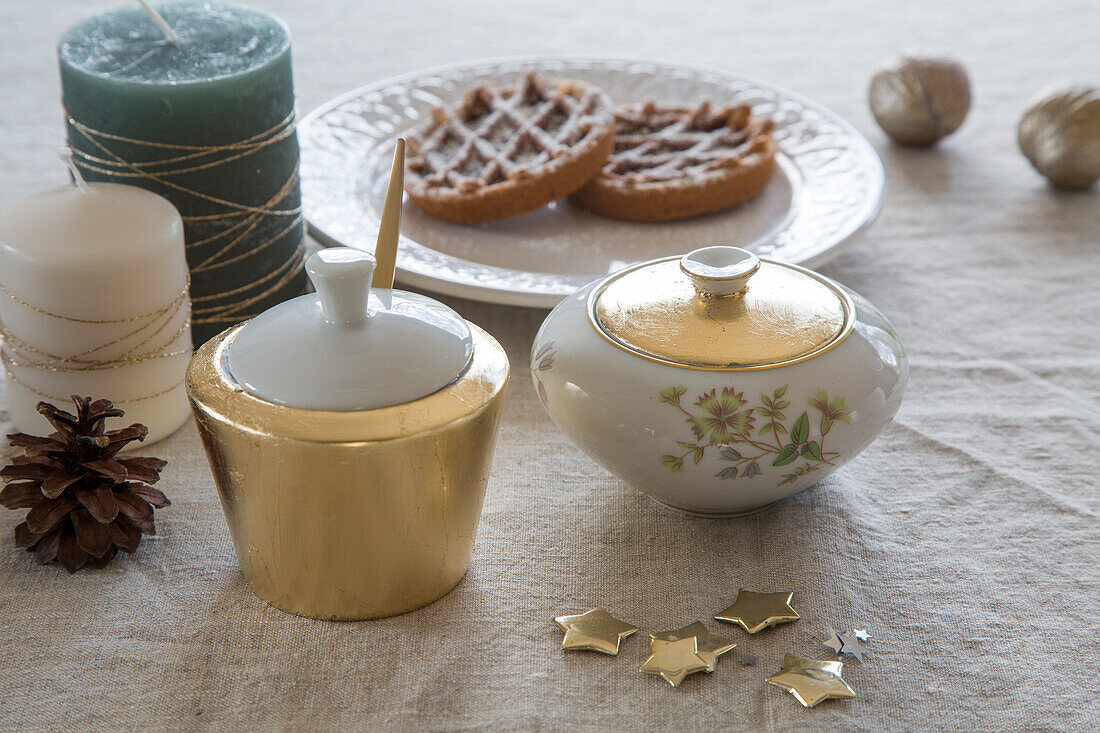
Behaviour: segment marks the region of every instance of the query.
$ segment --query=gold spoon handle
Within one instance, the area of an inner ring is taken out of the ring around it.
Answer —
[[[405,158],[405,139],[398,138],[394,155],[384,207],[381,219],[376,243],[375,258],[377,263],[371,284],[372,288],[392,289],[394,282],[397,249],[399,239],[401,214],[403,199],[403,177]]]

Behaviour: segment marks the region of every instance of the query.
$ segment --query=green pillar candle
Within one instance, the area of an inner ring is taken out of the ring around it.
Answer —
[[[59,44],[59,63],[69,142],[85,178],[140,185],[167,197],[183,215],[191,280],[194,342],[196,346],[225,329],[305,290],[303,234],[298,177],[298,151],[288,29],[279,19],[250,8],[203,2],[179,2],[156,7],[177,38],[174,43],[146,12],[136,5],[87,19],[65,32]]]

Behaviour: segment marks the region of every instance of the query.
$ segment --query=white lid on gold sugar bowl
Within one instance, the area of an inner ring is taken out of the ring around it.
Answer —
[[[376,260],[369,254],[349,247],[320,250],[307,258],[306,269],[317,291],[280,304],[251,319],[234,337],[228,349],[226,369],[245,391],[263,400],[290,407],[326,411],[372,410],[410,402],[437,392],[457,380],[469,366],[473,355],[473,338],[467,322],[449,307],[429,298],[404,291],[370,288]]]
[[[743,249],[727,246],[714,246],[695,250],[686,255],[641,263],[612,276],[593,291],[588,302],[589,320],[599,334],[613,345],[648,360],[692,369],[741,371],[773,368],[810,359],[840,343],[850,333],[856,317],[853,301],[835,282],[802,267],[762,259]]]

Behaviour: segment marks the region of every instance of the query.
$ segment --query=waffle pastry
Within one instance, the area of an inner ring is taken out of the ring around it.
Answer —
[[[760,193],[773,173],[775,151],[770,135],[773,128],[772,121],[753,116],[747,104],[714,108],[707,102],[686,107],[649,102],[620,107],[615,111],[616,129],[613,153],[597,176],[572,196],[575,202],[594,213],[617,219],[641,221],[673,220],[722,209],[744,202]]]
[[[537,208],[576,190],[600,171],[611,150],[615,126],[610,101],[600,89],[580,81],[552,79],[533,71],[509,87],[497,88],[481,85],[468,90],[454,107],[433,109],[429,119],[408,138],[410,156],[405,185],[411,199],[430,215],[457,223],[476,223],[500,219]]]

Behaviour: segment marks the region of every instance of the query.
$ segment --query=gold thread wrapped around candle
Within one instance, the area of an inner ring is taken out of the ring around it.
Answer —
[[[298,184],[297,166],[271,198],[261,206],[246,205],[202,192],[175,182],[171,178],[226,165],[246,157],[296,134],[296,113],[292,112],[271,129],[235,143],[204,146],[161,143],[140,140],[93,129],[67,115],[68,125],[107,157],[96,156],[79,149],[73,151],[74,162],[80,169],[118,179],[143,179],[154,184],[164,186],[179,194],[229,209],[228,213],[181,216],[185,224],[240,218],[204,238],[187,241],[186,248],[191,251],[230,236],[215,252],[197,261],[192,257],[191,273],[198,275],[242,261],[277,243],[303,223],[301,205],[285,209],[276,208],[276,204],[286,199]],[[197,325],[231,325],[252,316],[251,307],[277,293],[304,271],[305,239],[301,240],[285,262],[262,276],[235,288],[192,297],[192,321]],[[109,148],[105,141],[158,150],[175,151],[182,155],[141,162],[130,161]],[[250,242],[247,250],[229,257],[261,223],[265,217],[292,217],[283,227],[262,241]],[[211,304],[255,290],[258,286],[267,286],[241,299],[217,305]],[[181,167],[170,167],[181,163],[188,163]]]
[[[190,354],[190,349],[170,349],[191,325],[186,286],[167,306],[134,316],[116,319],[90,319],[67,316],[39,308],[21,299],[0,283],[0,291],[18,305],[41,315],[73,323],[99,325],[138,323],[135,328],[109,341],[72,355],[50,353],[27,342],[12,332],[0,318],[0,335],[6,347],[0,351],[0,358],[8,378],[34,394],[49,400],[64,401],[67,397],[43,392],[21,380],[12,368],[19,367],[56,372],[94,371],[119,368],[155,359],[171,358]],[[136,337],[142,332],[155,326],[161,324],[123,353],[105,358],[90,358],[92,354],[103,351]],[[182,379],[165,388],[149,394],[115,400],[119,404],[145,401],[165,394],[183,383]],[[139,351],[160,335],[182,310],[184,314],[177,327],[164,342],[145,351]]]
[[[304,291],[304,230],[298,178],[298,152],[289,30],[281,20],[261,11],[233,4],[183,1],[158,4],[154,11],[133,5],[85,19],[64,33],[57,48],[68,139],[78,165],[90,181],[128,182],[166,197],[182,214],[192,283],[194,345],[200,344],[224,329]]]
[[[182,383],[191,347],[189,281],[181,217],[169,201],[145,189],[113,183],[87,182],[73,169],[74,185],[28,195],[0,211],[0,339],[0,365],[8,377],[8,412],[16,427],[23,432],[35,430],[41,419],[35,406],[43,399],[63,406],[72,394],[94,394],[126,406],[128,417],[148,426],[150,443],[171,433],[189,416]]]

